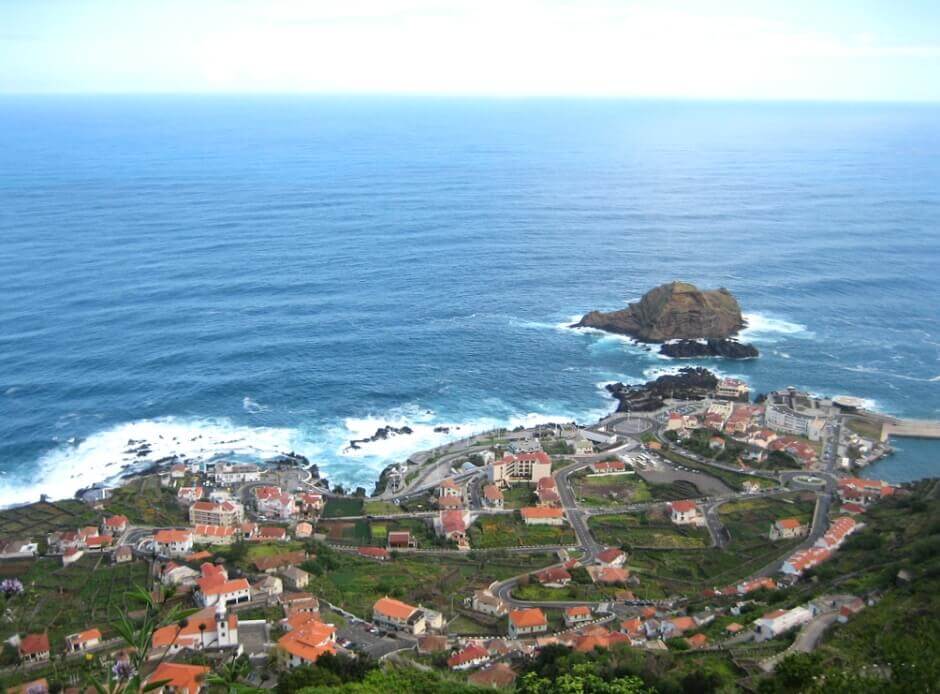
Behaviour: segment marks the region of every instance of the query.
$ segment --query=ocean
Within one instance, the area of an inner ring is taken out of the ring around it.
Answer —
[[[149,440],[152,460],[175,452],[205,459],[263,459],[290,449],[308,456],[334,482],[370,488],[381,468],[415,450],[496,425],[595,418],[615,407],[602,385],[615,380],[641,382],[680,365],[616,337],[565,327],[588,310],[619,308],[657,284],[676,279],[731,289],[750,320],[744,337],[763,351],[754,361],[694,360],[723,374],[744,377],[756,392],[792,385],[819,393],[857,395],[889,414],[940,418],[940,107],[919,105],[318,97],[73,97],[0,98],[0,506],[68,495],[144,463],[129,452],[129,441]],[[898,454],[869,471],[896,482],[940,473],[940,442],[901,441]],[[410,425],[415,432],[347,450],[348,440],[370,435],[383,424]]]

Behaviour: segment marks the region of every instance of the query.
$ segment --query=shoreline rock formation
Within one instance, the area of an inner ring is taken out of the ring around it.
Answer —
[[[646,412],[655,411],[664,406],[666,399],[689,400],[701,400],[713,393],[718,383],[718,377],[706,368],[681,368],[678,374],[666,374],[642,385],[626,385],[620,382],[607,385],[606,389],[618,402],[617,412]]]
[[[649,291],[637,302],[629,304],[626,308],[610,312],[591,311],[570,327],[588,327],[631,337],[641,342],[654,343],[676,342],[661,345],[660,353],[667,356],[686,357],[718,356],[735,359],[758,357],[756,348],[730,339],[746,326],[738,302],[728,289],[700,290],[693,284],[678,281],[659,286]]]

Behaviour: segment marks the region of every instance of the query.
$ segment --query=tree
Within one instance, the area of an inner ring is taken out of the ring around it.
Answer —
[[[227,694],[250,694],[263,691],[244,683],[251,670],[250,662],[246,656],[233,655],[231,660],[223,664],[207,678],[207,683],[218,688],[224,688]]]

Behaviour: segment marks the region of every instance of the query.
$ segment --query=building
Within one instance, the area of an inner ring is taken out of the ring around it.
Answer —
[[[819,547],[813,547],[803,550],[797,551],[784,562],[781,568],[782,573],[793,576],[800,576],[806,571],[829,559],[832,553],[830,549]]]
[[[187,473],[187,468],[185,464],[181,463],[177,463],[172,465],[170,469],[170,478],[174,480],[179,480],[184,479]]]
[[[122,515],[115,515],[105,519],[102,524],[102,534],[118,534],[122,533],[127,529],[128,523],[127,517]]]
[[[279,596],[278,601],[282,606],[286,616],[289,618],[299,614],[311,614],[319,618],[319,601],[315,596],[308,592],[299,591],[301,592],[293,592],[283,593]]]
[[[412,537],[410,531],[389,531],[387,538],[387,544],[389,549],[406,549],[416,547],[416,542]]]
[[[540,450],[533,452],[526,452],[513,455],[507,454],[500,460],[494,462],[487,468],[489,481],[501,487],[510,486],[519,482],[533,483],[544,477],[551,476],[551,459],[547,454]]]
[[[272,573],[283,567],[298,565],[304,562],[307,558],[307,554],[303,549],[290,552],[285,552],[274,555],[264,557],[260,557],[254,561],[255,568],[259,571],[267,573]]]
[[[208,606],[184,620],[158,629],[152,635],[152,650],[160,654],[173,654],[184,649],[197,651],[215,649],[235,648],[239,645],[238,618],[235,613],[228,613],[225,603],[219,603],[214,606]]]
[[[525,507],[520,510],[521,517],[526,525],[547,525],[560,526],[564,524],[565,520],[565,515],[563,509],[555,507]]]
[[[299,513],[305,517],[314,517],[319,516],[323,509],[325,504],[323,494],[307,492],[298,495],[296,499],[296,503]]]
[[[449,478],[442,481],[437,488],[437,498],[443,498],[448,497],[461,499],[463,495],[461,487],[452,479]]]
[[[270,597],[274,597],[283,593],[283,583],[280,577],[270,575],[266,575],[256,583],[252,588],[254,594],[258,594]]]
[[[453,654],[449,657],[447,663],[450,668],[454,670],[463,670],[477,667],[487,662],[490,658],[489,652],[479,644],[471,643]]]
[[[8,541],[0,541],[0,559],[21,558],[30,558],[35,556],[38,552],[38,543],[28,540],[10,540]]]
[[[265,526],[257,529],[255,533],[251,536],[251,540],[255,542],[278,541],[287,541],[289,538],[285,528],[277,526]]]
[[[422,611],[418,608],[386,596],[375,603],[373,609],[373,622],[378,626],[385,629],[405,631],[417,635],[423,634],[427,628],[425,617]]]
[[[749,401],[749,388],[746,382],[740,379],[732,378],[721,378],[717,384],[715,393],[716,397],[727,400],[733,400],[745,402]]]
[[[294,530],[294,534],[296,538],[307,538],[311,536],[313,532],[313,527],[310,522],[302,521],[297,524]]]
[[[63,550],[62,561],[63,566],[67,566],[79,560],[83,556],[84,552],[83,550],[77,547],[68,547]]]
[[[847,537],[859,529],[861,525],[855,521],[855,519],[849,516],[840,516],[832,522],[828,530],[821,538],[816,541],[815,546],[833,551],[839,547]]]
[[[517,675],[507,663],[499,662],[473,673],[468,676],[468,682],[473,685],[483,688],[496,689],[508,689],[516,682]]]
[[[360,546],[357,550],[357,554],[363,557],[380,561],[387,561],[391,559],[391,555],[387,548],[370,546]]]
[[[701,518],[699,511],[695,502],[691,500],[680,500],[669,503],[670,511],[670,519],[673,524],[681,525],[692,524],[700,524]]]
[[[300,590],[308,586],[310,574],[305,571],[294,566],[289,566],[281,572],[284,582],[290,590]]]
[[[776,610],[766,614],[761,618],[755,621],[755,632],[757,641],[762,641],[772,639],[812,620],[812,613],[808,608],[800,606],[789,610]]]
[[[21,639],[18,649],[20,659],[25,663],[31,663],[48,661],[50,657],[50,647],[48,633],[35,633],[27,635]]]
[[[293,668],[316,663],[319,657],[326,653],[335,654],[336,630],[334,626],[323,622],[311,615],[306,615],[304,619],[298,619],[295,623],[300,622],[277,641],[278,661],[288,668]]]
[[[818,441],[822,436],[826,421],[823,417],[808,413],[798,412],[784,405],[771,402],[768,402],[765,408],[765,422],[766,426],[776,431],[803,437],[813,441]]]
[[[612,547],[599,553],[596,558],[599,565],[613,567],[622,567],[625,563],[627,559],[627,554],[618,548]]]
[[[508,633],[511,638],[519,638],[530,635],[547,632],[548,622],[542,610],[538,608],[524,608],[526,609],[511,610],[509,614],[509,620]]]
[[[164,585],[195,585],[200,573],[187,566],[177,564],[171,561],[164,565],[160,571],[159,578]]]
[[[193,544],[208,545],[228,545],[234,543],[237,539],[237,535],[236,528],[232,526],[212,525],[196,525],[193,529]]]
[[[535,453],[542,451],[542,445],[540,439],[535,438],[527,434],[513,440],[509,445],[512,451],[517,454]]]
[[[849,477],[838,479],[838,492],[840,499],[844,502],[856,503],[862,506],[866,506],[873,502],[894,494],[895,488],[883,481]]]
[[[239,579],[216,581],[217,580],[207,581],[201,579],[196,599],[202,606],[211,606],[222,603],[226,605],[241,604],[251,601],[251,592],[249,583],[246,578],[237,578]]]
[[[571,582],[572,578],[569,572],[565,569],[561,567],[551,567],[542,570],[534,574],[535,579],[543,586],[553,588],[560,588],[566,586]]]
[[[585,605],[568,607],[564,613],[564,619],[566,627],[571,627],[582,623],[591,621],[593,617],[590,606]]]
[[[240,503],[229,501],[219,503],[199,500],[193,503],[189,508],[189,514],[190,522],[194,525],[236,526],[244,520],[244,509]]]
[[[627,466],[622,460],[611,460],[593,463],[590,467],[591,473],[598,475],[610,475],[625,474],[627,471]]]
[[[503,508],[504,504],[504,495],[497,485],[493,484],[488,484],[483,487],[483,502],[486,507],[491,508]]]
[[[102,637],[101,631],[95,628],[66,636],[66,646],[68,652],[81,652],[95,647],[99,645]]]
[[[594,447],[593,443],[585,438],[578,436],[571,443],[574,455],[590,455],[594,453]]]
[[[261,471],[259,466],[254,464],[232,464],[224,463],[215,467],[215,481],[218,486],[230,486],[243,483],[256,482],[260,481],[261,475]]]
[[[205,681],[210,671],[210,667],[162,662],[146,680],[145,685],[158,682],[165,681],[163,685],[148,691],[156,694],[198,694],[206,689]]]
[[[128,545],[123,545],[116,548],[112,555],[112,559],[114,563],[125,563],[133,561],[134,557],[132,548]]]
[[[7,694],[49,694],[49,686],[47,678],[41,678],[18,685],[7,688]]]
[[[201,486],[195,486],[193,487],[181,487],[177,493],[177,498],[180,503],[187,505],[195,502],[199,500],[203,497],[204,491]]]
[[[470,606],[474,611],[493,616],[500,617],[508,612],[508,608],[503,600],[489,591],[477,590],[474,593],[470,601]]]
[[[792,539],[805,536],[808,532],[808,526],[795,518],[780,519],[771,524],[769,534],[769,538],[773,541],[788,539]]]
[[[155,533],[154,538],[154,550],[157,555],[168,557],[184,557],[192,552],[193,544],[193,536],[191,531],[185,530],[174,529],[172,530],[160,530]]]
[[[266,496],[257,500],[257,508],[260,513],[270,516],[271,518],[284,520],[289,519],[297,512],[297,506],[294,497],[288,493],[281,493],[274,495]]]
[[[587,572],[595,583],[607,585],[617,585],[624,584],[628,581],[630,574],[628,570],[621,567],[609,566],[599,566],[595,565],[586,567]]]
[[[466,533],[471,521],[471,517],[469,511],[465,510],[448,510],[446,511],[440,511],[438,515],[434,520],[435,531],[438,535],[456,543],[459,549],[469,549],[469,543]]]

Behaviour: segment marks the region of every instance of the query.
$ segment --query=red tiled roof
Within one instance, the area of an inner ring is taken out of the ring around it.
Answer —
[[[543,626],[547,626],[547,621],[545,616],[541,609],[537,608],[525,608],[527,609],[512,610],[509,615],[509,619],[516,628],[529,628]]]
[[[359,555],[370,558],[387,559],[391,556],[387,549],[380,547],[362,546],[357,549]]]
[[[682,513],[693,511],[696,507],[696,502],[689,500],[679,500],[677,501],[670,502],[671,509],[677,512]]]
[[[48,633],[27,634],[21,641],[19,648],[19,652],[24,655],[32,655],[39,654],[50,651]]]
[[[481,646],[476,644],[472,644],[452,655],[447,662],[450,667],[458,667],[477,660],[489,658],[488,651]]]
[[[397,620],[406,620],[412,616],[417,610],[417,608],[395,599],[387,597],[383,597],[374,604],[374,611]]]
[[[564,517],[564,513],[562,509],[558,508],[538,507],[525,507],[520,510],[520,513],[523,519],[537,519],[560,518]]]

